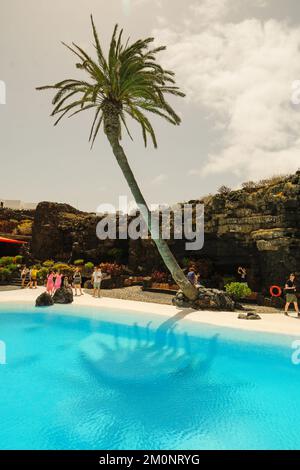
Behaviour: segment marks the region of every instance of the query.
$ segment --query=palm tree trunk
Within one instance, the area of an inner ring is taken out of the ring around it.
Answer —
[[[153,237],[153,240],[164,262],[171,274],[174,280],[178,285],[188,299],[193,300],[197,299],[197,290],[187,279],[172,253],[166,241],[160,235],[154,234],[150,223],[151,217],[151,213],[147,204],[142,194],[129,164],[123,148],[120,144],[119,139],[119,126],[116,121],[115,113],[104,113],[104,129],[120,168],[130,188],[138,207],[140,210],[150,232]]]

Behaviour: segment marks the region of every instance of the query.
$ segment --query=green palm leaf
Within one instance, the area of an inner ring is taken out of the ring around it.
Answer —
[[[126,114],[140,124],[145,145],[147,145],[147,135],[149,135],[155,147],[157,146],[157,141],[153,127],[145,114],[149,112],[165,119],[171,124],[178,125],[181,120],[164,97],[168,94],[182,97],[186,96],[175,86],[174,73],[163,68],[156,60],[157,53],[166,50],[165,45],[154,48],[149,47],[155,38],[150,37],[143,40],[138,40],[129,45],[129,39],[123,44],[123,29],[119,30],[118,25],[114,28],[107,58],[105,58],[92,15],[91,17],[92,30],[97,57],[95,61],[83,48],[73,42],[71,46],[63,43],[77,58],[76,67],[88,73],[89,79],[83,81],[71,79],[67,79],[50,86],[38,87],[39,90],[55,89],[56,93],[53,99],[53,107],[52,115],[59,114],[59,118],[55,121],[55,125],[69,113],[69,118],[83,111],[96,108],[95,114],[90,134],[90,141],[94,142],[104,117],[100,119],[106,107],[101,105],[110,102],[115,106],[116,116],[119,122],[119,135],[121,139],[121,128],[123,125],[131,139],[132,138],[126,120]],[[76,100],[72,100],[76,94]]]

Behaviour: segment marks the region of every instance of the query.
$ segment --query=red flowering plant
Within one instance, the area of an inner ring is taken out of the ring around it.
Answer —
[[[151,277],[152,282],[159,283],[164,283],[168,282],[168,274],[164,272],[158,271],[153,271]]]
[[[118,276],[122,274],[123,272],[123,267],[120,265],[116,263],[112,263],[106,262],[105,263],[101,263],[100,266],[102,272],[112,276]]]

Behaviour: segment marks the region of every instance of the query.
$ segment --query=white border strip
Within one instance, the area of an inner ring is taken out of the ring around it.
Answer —
[[[103,308],[138,312],[142,314],[150,314],[163,316],[169,318],[182,312],[185,317],[181,321],[189,321],[223,327],[252,331],[280,334],[300,337],[300,319],[293,317],[287,317],[282,314],[261,314],[262,320],[239,320],[237,312],[196,311],[191,309],[182,309],[169,305],[165,305],[147,302],[142,302],[103,297],[99,299],[94,298],[88,294],[78,297],[74,297],[74,305],[88,307],[99,307],[99,315]],[[33,306],[36,298],[40,293],[44,292],[44,288],[40,287],[37,289],[29,290],[31,289],[5,291],[0,292],[0,303],[29,303]],[[87,311],[83,311],[83,316],[89,316]],[[95,318],[95,310],[91,317]]]

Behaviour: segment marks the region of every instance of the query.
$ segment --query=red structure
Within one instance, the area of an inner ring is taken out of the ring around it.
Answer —
[[[0,243],[4,243],[17,244],[22,244],[27,243],[27,242],[19,240],[12,239],[1,237],[0,238]]]
[[[3,256],[14,256],[18,254],[21,246],[27,243],[26,241],[18,240],[4,237],[0,237],[0,257]]]

